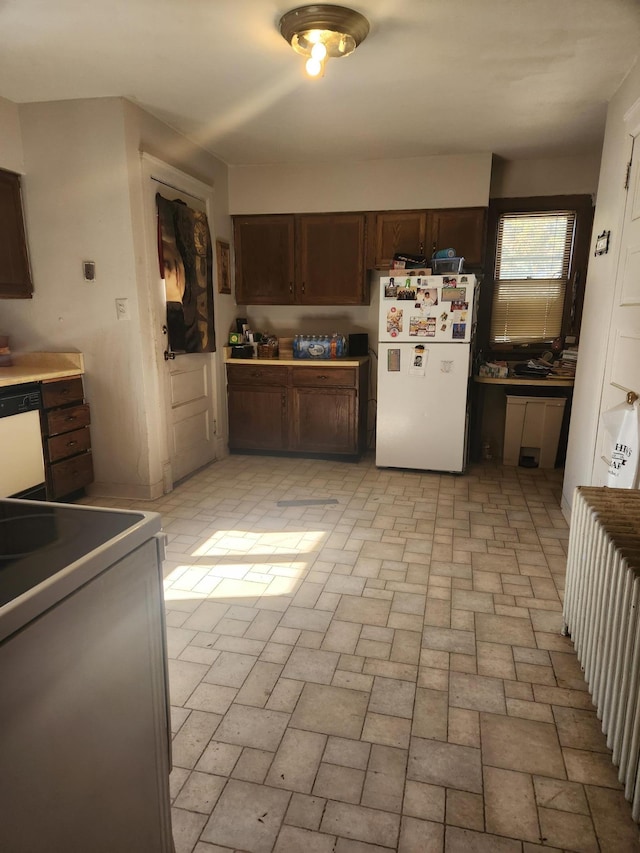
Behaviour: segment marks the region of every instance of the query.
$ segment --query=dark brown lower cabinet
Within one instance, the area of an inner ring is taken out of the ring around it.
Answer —
[[[366,427],[368,363],[365,359],[362,364],[348,367],[314,363],[303,366],[271,365],[264,368],[258,365],[227,365],[229,421],[229,448],[233,451],[264,451],[353,456],[359,456],[366,448]]]
[[[83,382],[81,376],[52,382],[44,382],[42,386],[43,406],[44,410],[42,420],[47,496],[48,500],[56,500],[79,490],[94,481],[90,432],[90,412],[88,404],[84,400]]]
[[[229,449],[258,450],[278,450],[282,448],[286,434],[286,389],[277,387],[260,387],[250,386],[244,387],[230,386],[228,390],[229,432]]]

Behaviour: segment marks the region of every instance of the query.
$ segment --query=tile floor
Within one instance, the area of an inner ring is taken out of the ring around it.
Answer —
[[[620,853],[639,850],[637,826],[632,822],[569,639],[560,636],[562,591],[568,530],[558,505],[561,473],[485,466],[459,476],[376,469],[371,457],[358,463],[234,456],[206,468],[157,502],[134,505],[161,512],[169,539],[165,572],[173,725],[173,824],[177,853],[299,853],[527,853],[557,851]],[[334,501],[326,504],[279,504],[313,499]]]

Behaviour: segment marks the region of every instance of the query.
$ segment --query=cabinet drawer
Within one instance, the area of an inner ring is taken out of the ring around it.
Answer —
[[[293,385],[299,387],[303,386],[324,387],[355,387],[356,383],[356,372],[355,368],[349,368],[323,367],[320,365],[312,367],[295,367],[292,369],[293,379]]]
[[[91,452],[83,454],[54,464],[50,468],[51,498],[58,498],[84,487],[93,481],[93,469]]]
[[[89,425],[90,421],[90,412],[88,404],[81,405],[58,409],[53,410],[46,413],[47,429],[47,435],[51,436],[72,431]]]
[[[285,366],[261,365],[234,365],[228,364],[227,369],[228,383],[236,385],[274,385],[287,386],[287,369]]]
[[[43,404],[45,409],[52,408],[74,402],[83,402],[84,398],[82,378],[78,377],[77,378],[42,384],[42,390]]]
[[[89,449],[91,444],[90,433],[89,428],[82,428],[77,430],[56,436],[47,440],[47,445],[48,459],[52,463],[68,457],[85,451]]]

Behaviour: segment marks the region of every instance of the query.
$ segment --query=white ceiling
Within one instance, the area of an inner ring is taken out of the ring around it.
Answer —
[[[351,4],[369,19],[372,31],[353,56],[328,63],[325,78],[310,81],[303,73],[303,62],[278,33],[279,16],[299,3],[273,0],[0,0],[0,95],[17,103],[124,95],[193,138],[229,164],[393,158],[489,151],[511,160],[593,153],[601,145],[607,103],[640,52],[640,8],[638,0],[365,0]]]

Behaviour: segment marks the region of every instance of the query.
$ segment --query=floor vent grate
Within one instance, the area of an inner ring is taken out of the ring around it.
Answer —
[[[277,502],[277,506],[282,507],[306,506],[321,505],[339,504],[337,499],[301,499],[299,500],[282,500]]]

